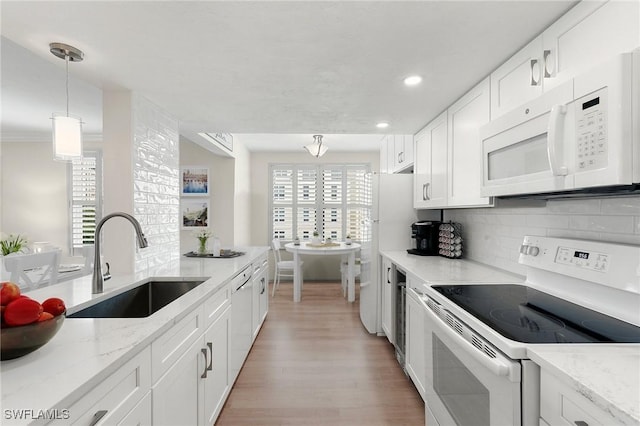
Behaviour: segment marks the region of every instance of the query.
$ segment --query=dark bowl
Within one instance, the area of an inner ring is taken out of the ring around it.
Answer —
[[[0,360],[9,360],[23,356],[36,350],[46,344],[57,332],[61,327],[65,319],[66,311],[65,312],[51,319],[22,326],[8,327],[3,327],[0,331]]]

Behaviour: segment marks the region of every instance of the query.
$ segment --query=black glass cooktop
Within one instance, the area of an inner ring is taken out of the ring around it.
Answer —
[[[433,286],[434,289],[483,322],[507,338],[526,343],[640,343],[640,327],[628,323],[523,285],[504,285],[479,284],[475,285],[455,285]]]

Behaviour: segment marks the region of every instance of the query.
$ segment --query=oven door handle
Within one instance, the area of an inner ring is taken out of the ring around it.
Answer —
[[[492,358],[476,347],[451,328],[427,306],[426,310],[428,316],[439,325],[439,329],[441,330],[452,339],[463,349],[475,359],[497,376],[509,376],[511,379],[512,372],[509,364],[505,363],[501,358]]]

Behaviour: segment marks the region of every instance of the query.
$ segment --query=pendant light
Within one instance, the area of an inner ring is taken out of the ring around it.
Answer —
[[[313,135],[314,141],[312,144],[310,144],[303,147],[314,157],[318,158],[325,154],[328,148],[322,145],[322,141],[323,135]]]
[[[68,67],[69,61],[76,62],[82,61],[84,55],[82,51],[72,46],[61,43],[52,43],[49,45],[51,53],[57,57],[65,60],[66,68],[66,114],[60,113],[53,113],[52,117],[53,123],[53,142],[54,160],[69,161],[82,158],[82,121],[80,117],[69,114],[69,71]]]

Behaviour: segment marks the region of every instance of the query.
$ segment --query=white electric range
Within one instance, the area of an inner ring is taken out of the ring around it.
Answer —
[[[609,343],[640,343],[640,247],[590,241],[526,236],[520,250],[519,263],[527,266],[527,277],[524,283],[504,284],[460,284],[424,286],[422,298],[427,306],[425,317],[425,394],[428,425],[539,425],[540,368],[527,357],[527,347],[534,345],[605,345]]]

